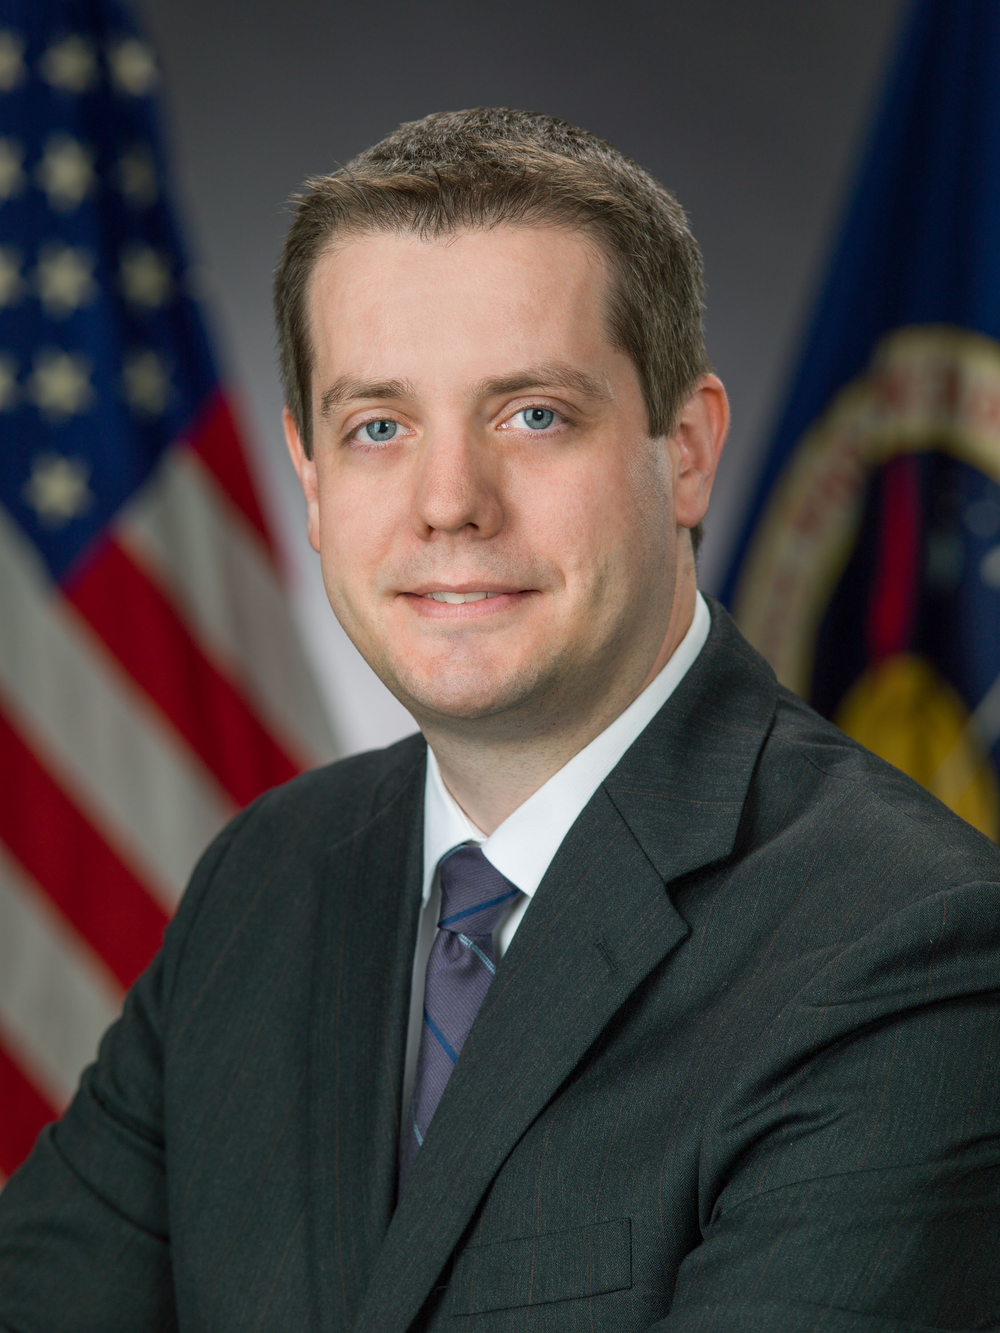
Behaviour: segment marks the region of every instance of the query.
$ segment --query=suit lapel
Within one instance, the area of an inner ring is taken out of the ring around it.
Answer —
[[[584,1056],[607,1022],[648,972],[684,938],[687,929],[670,904],[660,879],[608,798],[599,791],[587,809],[588,836],[569,836],[543,881],[503,961],[448,1084],[391,1225],[356,1325],[356,1333],[403,1333],[412,1322],[464,1232],[485,1190],[516,1142]],[[615,894],[615,912],[608,912],[608,892]]]
[[[713,625],[701,654],[678,688],[604,783],[604,788],[666,884],[700,867],[729,856],[735,844],[757,758],[773,719],[778,689],[772,669],[741,636],[725,609],[709,598]]]
[[[320,1328],[348,1330],[390,1221],[395,1203],[399,1110],[413,951],[421,897],[424,746],[415,741],[413,756],[375,793],[375,815],[361,831],[328,853],[320,886],[310,1038],[309,1163],[313,1254],[320,1308]]]
[[[701,655],[676,692],[591,800],[555,857],[505,957],[444,1094],[388,1232],[355,1325],[356,1333],[405,1333],[434,1286],[492,1180],[517,1141],[565,1081],[630,994],[686,937],[689,929],[673,907],[665,884],[732,853],[754,765],[773,715],[776,687],[772,672],[738,634],[725,612],[713,603],[713,629]]]

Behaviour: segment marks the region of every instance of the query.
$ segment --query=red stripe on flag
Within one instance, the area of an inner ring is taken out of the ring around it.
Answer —
[[[233,684],[204,653],[165,594],[115,541],[108,539],[64,588],[67,597],[240,807],[271,787],[292,778],[302,769],[279,746]]]
[[[145,968],[160,945],[168,917],[132,871],[92,825],[40,761],[9,720],[0,711],[0,837],[57,908],[102,959],[124,987],[128,987]]]
[[[216,391],[186,436],[186,442],[205,464],[223,491],[254,528],[272,558],[275,554],[270,533],[259,504],[255,486],[247,465],[244,451],[229,404],[221,391]]]
[[[867,622],[869,651],[876,663],[909,649],[919,586],[921,549],[920,488],[918,461],[913,455],[903,455],[891,460],[883,469],[881,475],[881,506],[877,564]]]
[[[29,1154],[41,1129],[48,1123],[57,1118],[58,1111],[38,1092],[0,1041],[0,1173],[8,1178]]]

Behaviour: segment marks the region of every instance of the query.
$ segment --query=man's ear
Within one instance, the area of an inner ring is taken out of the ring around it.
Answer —
[[[728,400],[723,385],[715,374],[706,374],[700,378],[680,413],[671,441],[674,446],[675,466],[675,519],[680,526],[694,528],[705,517],[716,472],[729,427],[730,416]]]
[[[307,516],[307,534],[313,549],[319,552],[320,545],[319,501],[317,472],[314,458],[307,457],[299,429],[287,405],[283,410],[283,425],[286,445],[305,497]]]

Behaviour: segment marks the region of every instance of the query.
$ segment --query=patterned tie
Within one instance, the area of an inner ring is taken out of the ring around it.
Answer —
[[[521,892],[491,864],[478,846],[463,845],[444,857],[439,866],[441,889],[441,911],[437,934],[428,959],[422,1032],[415,1083],[408,1120],[404,1126],[400,1154],[400,1192],[404,1185],[462,1047],[495,973],[493,930]]]

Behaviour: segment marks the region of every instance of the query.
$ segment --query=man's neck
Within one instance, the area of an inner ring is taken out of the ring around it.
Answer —
[[[693,580],[683,596],[675,597],[667,630],[655,658],[643,675],[641,668],[628,679],[623,671],[617,675],[616,686],[587,708],[568,708],[562,717],[553,717],[551,725],[531,735],[519,734],[509,738],[495,733],[487,738],[477,729],[463,729],[426,722],[421,727],[436,757],[445,786],[471,821],[488,835],[578,753],[613,723],[660,673],[691,626],[694,610],[696,587]]]

